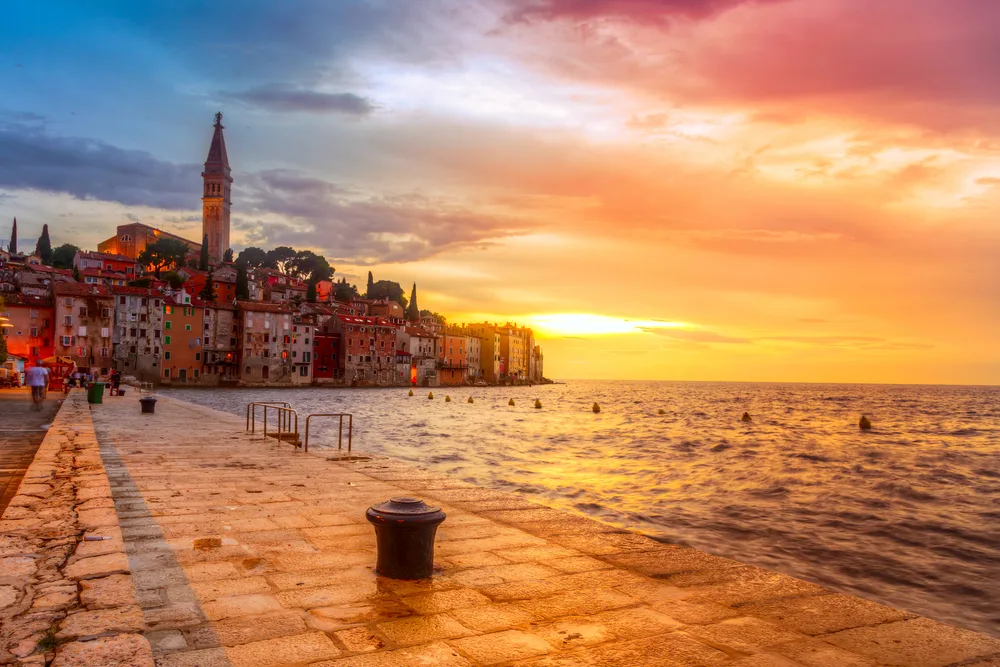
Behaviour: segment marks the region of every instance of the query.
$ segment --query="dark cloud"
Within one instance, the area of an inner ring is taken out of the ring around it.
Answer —
[[[459,203],[418,194],[384,195],[360,192],[289,170],[272,170],[251,175],[240,193],[250,211],[260,217],[241,220],[239,225],[251,243],[321,248],[331,260],[361,264],[416,261],[456,247],[485,247],[497,239],[527,232],[534,222],[521,219],[478,213]],[[267,221],[268,214],[282,216],[287,221],[279,223]]]
[[[223,92],[222,97],[234,99],[262,108],[275,111],[281,111],[321,113],[339,113],[360,116],[367,116],[377,108],[370,100],[352,93],[328,93],[292,87],[282,84],[268,84],[237,92]]]
[[[532,226],[528,220],[478,213],[460,203],[417,194],[389,195],[359,191],[291,170],[270,170],[249,174],[235,173],[234,208],[238,228],[246,232],[250,243],[320,248],[332,259],[361,263],[407,262],[429,257],[448,249],[466,246],[486,246],[496,239],[525,232]],[[99,200],[185,212],[200,208],[200,165],[179,165],[163,161],[143,151],[126,150],[95,140],[55,136],[40,128],[11,124],[0,126],[0,156],[12,156],[10,160],[0,159],[0,188],[63,193],[85,200]],[[181,229],[201,220],[195,215],[164,217]]]
[[[175,164],[159,160],[145,151],[122,149],[100,141],[81,138],[55,136],[39,126],[16,123],[4,123],[0,128],[0,188],[36,190],[65,193],[83,200],[91,199],[171,209],[188,209],[197,204],[200,190],[200,166],[196,164]]]
[[[515,21],[548,20],[559,19],[584,20],[607,17],[640,22],[659,21],[677,16],[692,18],[703,18],[720,13],[740,5],[780,1],[784,0],[516,0],[514,9],[509,13],[509,19]]]

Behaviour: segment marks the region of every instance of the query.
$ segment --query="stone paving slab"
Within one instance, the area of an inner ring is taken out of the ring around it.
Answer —
[[[92,407],[91,413],[110,487],[98,483],[78,489],[78,500],[89,503],[84,520],[95,525],[109,521],[107,498],[112,498],[147,641],[158,666],[375,667],[406,665],[631,666],[842,667],[991,665],[1000,659],[1000,641],[822,588],[814,584],[691,549],[661,543],[633,533],[379,457],[345,463],[323,449],[306,454],[283,442],[246,435],[241,418],[163,397],[152,415],[141,415],[137,401],[116,401]],[[369,505],[398,495],[416,495],[441,506],[449,516],[438,532],[435,575],[426,581],[394,581],[374,574],[375,539],[363,513]],[[124,567],[111,553],[87,557],[111,599],[122,595],[113,580]],[[10,561],[12,571],[31,565]],[[127,608],[122,626],[132,622]]]

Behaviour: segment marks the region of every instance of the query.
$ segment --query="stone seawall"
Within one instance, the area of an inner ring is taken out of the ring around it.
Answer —
[[[382,457],[344,463],[322,448],[307,454],[275,439],[248,436],[239,417],[161,396],[154,415],[142,415],[133,396],[87,408],[80,395],[71,394],[3,525],[3,660],[35,665],[142,665],[165,667],[403,667],[407,665],[553,667],[890,667],[1000,667],[1000,640],[822,588],[814,584],[691,549],[662,543],[618,528],[535,504],[520,496],[474,486]],[[441,506],[449,516],[438,532],[435,576],[425,581],[394,581],[374,574],[375,541],[363,512],[369,505],[398,495],[416,495]],[[86,530],[115,537],[107,542],[80,542]]]
[[[16,494],[0,521],[0,664],[66,667],[78,665],[153,665],[151,649],[142,633],[144,629],[108,479],[83,391],[70,392],[36,454]],[[97,536],[111,539],[86,540]]]

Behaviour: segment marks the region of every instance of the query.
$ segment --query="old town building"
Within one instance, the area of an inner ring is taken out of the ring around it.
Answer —
[[[438,359],[437,345],[438,341],[436,334],[418,326],[406,326],[399,329],[397,333],[397,349],[411,355],[411,370],[408,380],[409,384],[432,387],[438,386],[439,382],[437,363]]]
[[[114,367],[123,374],[144,382],[158,382],[160,378],[160,365],[162,348],[163,310],[164,295],[157,290],[127,286],[111,288],[114,306],[113,351]]]
[[[325,325],[315,327],[313,342],[313,366],[312,373],[314,384],[334,384],[342,382],[344,370],[341,361],[341,334],[327,331]]]
[[[239,349],[239,361],[242,384],[290,384],[292,371],[290,358],[291,336],[291,311],[279,304],[244,301],[236,301],[240,334]]]
[[[215,302],[204,302],[204,322],[203,341],[204,365],[202,379],[202,384],[227,384],[236,383],[239,379],[239,367],[238,363],[239,337],[237,308],[231,303],[217,301]]]
[[[73,283],[60,282],[53,284],[55,349],[57,355],[69,357],[77,366],[88,372],[106,373],[112,366],[112,331],[114,320],[112,295],[105,287]]]
[[[396,383],[395,361],[396,341],[396,327],[385,319],[374,317],[364,317],[339,314],[329,320],[325,327],[328,332],[340,334],[342,342],[342,363],[344,382],[354,385],[369,385],[388,386]]]
[[[313,373],[313,359],[314,349],[313,345],[315,326],[310,318],[300,317],[293,319],[291,348],[292,374],[292,384],[311,384]]]
[[[438,358],[439,382],[442,386],[449,385],[458,385],[465,384],[468,368],[468,363],[466,354],[467,348],[467,336],[459,334],[445,333],[438,334]]]
[[[163,350],[161,382],[168,384],[200,384],[203,366],[203,347],[204,313],[203,303],[182,290],[164,297],[163,328]]]
[[[2,333],[6,335],[8,353],[28,360],[51,357],[54,352],[53,340],[54,332],[53,325],[54,311],[51,297],[30,295],[15,293],[2,293],[3,306],[0,310],[0,314],[10,319],[9,324]]]

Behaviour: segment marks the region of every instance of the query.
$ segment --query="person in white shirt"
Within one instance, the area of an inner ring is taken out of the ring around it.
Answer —
[[[49,369],[42,366],[39,360],[35,360],[35,365],[28,367],[25,371],[25,382],[31,391],[31,397],[34,404],[34,409],[40,411],[42,408],[41,403],[44,399],[49,377]]]

